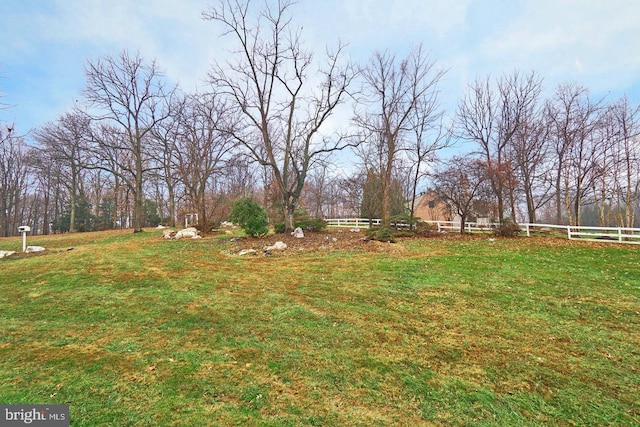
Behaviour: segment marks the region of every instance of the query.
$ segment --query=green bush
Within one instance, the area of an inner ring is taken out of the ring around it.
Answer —
[[[302,220],[295,220],[295,226],[303,229],[309,231],[320,231],[326,228],[328,224],[324,220],[307,218]]]
[[[274,223],[274,232],[278,234],[281,234],[285,232],[286,226],[284,222]]]
[[[267,235],[268,231],[267,227],[268,223],[266,211],[261,205],[250,199],[242,199],[233,203],[228,220],[239,225],[248,236],[258,236]]]
[[[385,242],[390,242],[395,243],[394,235],[389,228],[383,227],[374,227],[376,228],[371,228],[367,230],[367,237],[372,240],[375,240]]]
[[[315,219],[310,217],[306,210],[302,208],[297,208],[294,214],[294,227],[299,227],[306,231],[320,231],[326,228],[327,225],[325,221],[321,219]]]
[[[410,214],[406,213],[402,213],[404,214],[393,215],[390,219],[391,224],[394,228],[398,230],[403,229],[408,229],[410,224],[414,226],[418,222],[418,217],[411,218]]]

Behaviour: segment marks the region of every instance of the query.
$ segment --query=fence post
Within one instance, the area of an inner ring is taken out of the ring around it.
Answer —
[[[618,231],[618,240],[621,244],[623,240],[622,239],[622,230],[619,226]]]
[[[572,239],[571,234],[571,227],[569,224],[567,227],[567,231],[568,239],[570,240]]]
[[[528,223],[524,226],[526,227],[526,231],[527,237],[530,237],[530,229],[529,225],[531,224]]]

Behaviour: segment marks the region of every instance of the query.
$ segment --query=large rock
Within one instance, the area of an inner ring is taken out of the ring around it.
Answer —
[[[36,252],[41,252],[46,250],[44,247],[40,246],[27,246],[25,252],[29,253]]]
[[[170,229],[164,229],[163,232],[163,238],[166,239],[171,239],[175,238],[176,233],[174,230]]]
[[[14,252],[16,251],[8,251],[0,250],[0,258],[2,258],[10,256],[16,253]]]
[[[267,254],[268,253],[272,251],[282,251],[287,249],[287,244],[281,241],[276,241],[273,245],[265,247],[264,250]]]
[[[303,228],[298,227],[290,234],[295,238],[304,238],[304,233],[302,229]]]
[[[188,238],[190,238],[195,239],[200,238],[198,230],[194,227],[189,227],[179,231],[175,234],[175,239]]]
[[[256,255],[257,253],[258,252],[254,249],[243,249],[245,250],[241,250],[238,254],[240,256],[252,255]]]

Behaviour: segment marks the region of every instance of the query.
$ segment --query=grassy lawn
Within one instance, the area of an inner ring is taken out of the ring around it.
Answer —
[[[68,404],[73,426],[313,426],[401,426],[408,425],[461,426],[615,426],[640,424],[640,256],[639,247],[575,242],[558,239],[438,239],[400,241],[401,250],[375,254],[360,249],[250,257],[230,255],[228,240],[212,238],[184,241],[163,241],[158,230],[135,234],[125,231],[29,238],[29,244],[50,248],[45,255],[20,256],[0,260],[0,403]],[[20,238],[0,239],[0,249],[20,250]]]

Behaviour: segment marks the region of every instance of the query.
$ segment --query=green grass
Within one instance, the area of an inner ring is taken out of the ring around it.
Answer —
[[[142,233],[111,232],[30,238],[29,244],[50,248],[46,254],[0,259],[0,403],[68,404],[74,426],[200,426],[204,425],[309,426],[363,426],[416,425],[455,426],[640,425],[640,254],[637,247],[542,239],[488,240],[484,239],[402,240],[403,250],[385,254],[356,250],[240,258],[229,254],[227,240],[163,241],[155,231]],[[0,249],[17,250],[20,239],[0,239]]]

